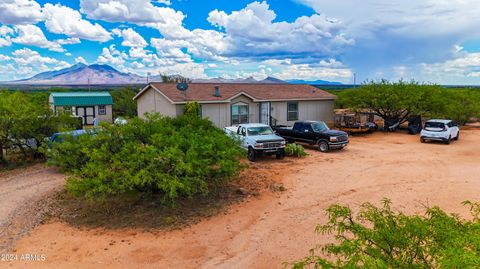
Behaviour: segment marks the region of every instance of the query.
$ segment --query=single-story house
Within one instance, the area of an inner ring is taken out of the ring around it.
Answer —
[[[109,92],[56,92],[50,94],[49,99],[50,108],[56,113],[59,111],[71,112],[73,116],[81,117],[83,125],[92,125],[95,118],[100,122],[107,122],[112,123],[112,108],[113,102],[112,97]]]
[[[145,114],[158,112],[162,115],[173,117],[183,115],[184,105],[188,102],[197,101],[201,106],[201,117],[210,119],[219,128],[243,123],[262,123],[272,125],[291,125],[298,120],[321,120],[333,125],[334,119],[334,103],[336,96],[310,85],[282,84],[237,84],[225,83],[221,84],[201,83],[194,83],[188,84],[188,91],[179,91],[176,84],[162,83],[150,83],[133,98],[137,101],[138,109],[138,116],[142,118]]]

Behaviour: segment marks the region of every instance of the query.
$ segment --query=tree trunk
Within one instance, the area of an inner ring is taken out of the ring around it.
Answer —
[[[1,142],[0,145],[0,165],[6,164],[6,160],[4,158],[5,155],[4,154],[3,144]]]

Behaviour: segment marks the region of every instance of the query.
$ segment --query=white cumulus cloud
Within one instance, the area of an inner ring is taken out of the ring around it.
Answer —
[[[64,50],[60,44],[47,40],[42,30],[38,27],[34,25],[17,25],[14,29],[18,32],[18,36],[12,39],[13,42],[20,44],[32,46],[36,46],[42,48],[46,48],[52,51],[63,52]]]
[[[41,10],[41,6],[35,1],[31,0],[2,0],[0,3],[0,22],[6,24],[29,24],[36,23],[44,19],[44,15]]]
[[[142,36],[131,28],[127,28],[129,29],[116,29],[112,30],[113,34],[115,34],[115,35],[123,38],[122,46],[129,47],[136,47],[143,48],[147,46],[148,44]]]
[[[44,6],[43,10],[46,15],[45,25],[49,32],[60,34],[64,34],[70,37],[83,39],[102,42],[105,42],[111,39],[111,34],[100,25],[97,23],[92,24],[90,21],[84,20],[79,12],[68,7],[59,4],[53,5],[48,3]]]

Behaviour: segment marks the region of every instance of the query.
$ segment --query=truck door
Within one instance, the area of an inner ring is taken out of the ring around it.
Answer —
[[[295,123],[292,132],[292,136],[297,140],[300,142],[309,143],[310,141],[309,136],[310,138],[311,132],[310,134],[311,126],[307,123]]]
[[[246,139],[246,128],[244,127],[239,127],[239,130],[238,130],[241,142],[242,147],[243,147],[247,148],[248,147]]]

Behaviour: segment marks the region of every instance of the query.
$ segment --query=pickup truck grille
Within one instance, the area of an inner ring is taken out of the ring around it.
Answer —
[[[348,136],[346,135],[342,136],[338,136],[337,141],[338,142],[344,142],[348,141]]]
[[[263,148],[277,148],[281,147],[281,143],[277,142],[272,142],[274,143],[265,143],[263,144]]]

